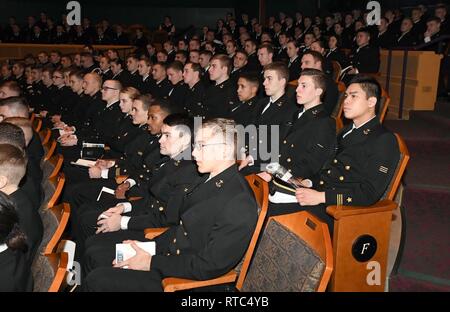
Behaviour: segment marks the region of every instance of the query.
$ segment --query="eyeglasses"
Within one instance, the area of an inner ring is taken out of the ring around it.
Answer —
[[[117,88],[107,87],[108,86],[104,86],[103,85],[102,90],[106,91],[109,90],[119,90]]]
[[[196,149],[200,150],[204,150],[202,149],[206,146],[217,145],[227,144],[225,142],[222,142],[218,143],[207,143],[209,144],[201,143],[196,143],[192,144],[192,147],[194,151]]]

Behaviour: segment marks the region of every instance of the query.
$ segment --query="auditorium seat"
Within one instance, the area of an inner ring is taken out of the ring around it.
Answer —
[[[42,145],[44,145],[50,140],[51,136],[51,130],[47,128],[40,131],[39,130],[39,135]]]
[[[62,167],[64,158],[61,154],[56,154],[58,155],[54,155],[47,160],[43,161],[42,164],[43,179],[46,179],[55,177],[60,171]]]
[[[65,280],[67,275],[68,259],[68,255],[65,251],[61,253],[53,253],[46,255],[38,254],[35,259],[32,265],[32,272],[34,283],[33,292],[56,292],[60,291],[65,284]]]
[[[336,61],[331,61],[332,66],[333,70],[333,80],[337,83],[339,82],[340,74],[342,69],[340,63]]]
[[[39,132],[41,130],[42,126],[42,119],[38,118],[34,118],[33,122],[32,120],[32,125],[33,129],[35,132]]]
[[[53,154],[56,148],[57,144],[56,140],[50,140],[45,144],[43,144],[44,153],[44,157],[42,161],[45,161],[49,159]]]
[[[61,195],[65,182],[65,177],[63,173],[61,173],[56,176],[43,180],[42,185],[44,192],[44,199],[41,205],[40,210],[44,210],[53,207],[58,201]]]
[[[50,254],[55,251],[56,247],[60,241],[68,222],[70,215],[70,205],[67,203],[62,203],[40,212],[44,228],[44,233],[43,238],[41,243],[42,249],[39,250],[45,255]]]
[[[390,229],[394,211],[398,207],[394,201],[396,193],[409,160],[409,152],[402,138],[396,134],[400,152],[400,158],[394,175],[382,199],[374,205],[362,207],[352,206],[327,206],[327,213],[334,218],[333,246],[334,258],[334,270],[331,280],[330,287],[331,291],[385,291],[385,285],[390,236]],[[374,279],[372,285],[366,281]]]
[[[303,211],[290,214],[270,217],[265,228],[246,276],[240,276],[236,287],[241,291],[248,292],[312,292],[317,291],[322,292],[326,290],[333,268],[333,255],[330,235],[327,225],[308,212]]]

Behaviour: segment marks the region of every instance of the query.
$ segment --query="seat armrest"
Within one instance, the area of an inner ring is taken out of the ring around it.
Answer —
[[[119,177],[118,175],[115,179],[117,184],[122,184],[128,177],[129,176],[121,175]]]
[[[342,217],[359,215],[366,214],[383,212],[396,210],[397,205],[394,201],[388,200],[382,200],[373,205],[369,206],[328,206],[326,209],[327,213],[332,216],[336,220],[342,219]]]
[[[198,281],[200,280],[194,280],[179,278],[174,278],[172,277],[163,279],[162,284],[164,292],[171,292],[190,289],[216,285],[231,283],[235,282],[237,278],[237,273],[233,270],[217,278],[206,280]]]
[[[164,227],[162,228],[148,228],[144,230],[145,238],[150,239],[150,240],[153,239],[158,236],[162,234],[169,229],[168,227]]]

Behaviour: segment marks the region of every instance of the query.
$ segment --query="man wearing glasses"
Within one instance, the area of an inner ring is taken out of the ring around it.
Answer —
[[[180,211],[182,211],[179,224],[172,226],[165,232],[156,238],[156,254],[152,256],[136,245],[136,241],[126,241],[136,250],[136,256],[118,263],[115,260],[112,268],[110,263],[100,264],[88,274],[82,284],[84,291],[162,291],[161,282],[163,278],[173,276],[192,279],[211,279],[226,273],[236,266],[242,258],[247,248],[256,224],[257,216],[257,205],[244,177],[238,171],[236,165],[235,123],[227,119],[214,119],[205,123],[196,131],[194,148],[192,155],[197,163],[198,171],[204,174],[203,180],[198,184],[187,189]]]
[[[77,131],[77,135],[72,135],[66,140],[62,141],[63,146],[73,146],[82,141],[102,143],[114,127],[118,124],[122,114],[119,105],[119,94],[122,86],[118,80],[108,80],[105,81],[101,90],[102,107],[89,107],[88,117],[83,128]],[[89,75],[94,75],[99,76],[96,74],[87,74],[85,77]]]

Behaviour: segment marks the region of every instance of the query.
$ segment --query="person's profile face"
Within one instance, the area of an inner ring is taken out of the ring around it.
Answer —
[[[364,115],[369,111],[370,107],[370,102],[366,94],[359,84],[354,83],[349,85],[345,92],[345,98],[343,104],[343,108],[344,116],[348,119],[352,120]]]
[[[237,94],[240,101],[243,102],[247,101],[256,96],[256,89],[249,81],[244,78],[239,78],[237,85],[238,86],[237,90]]]

